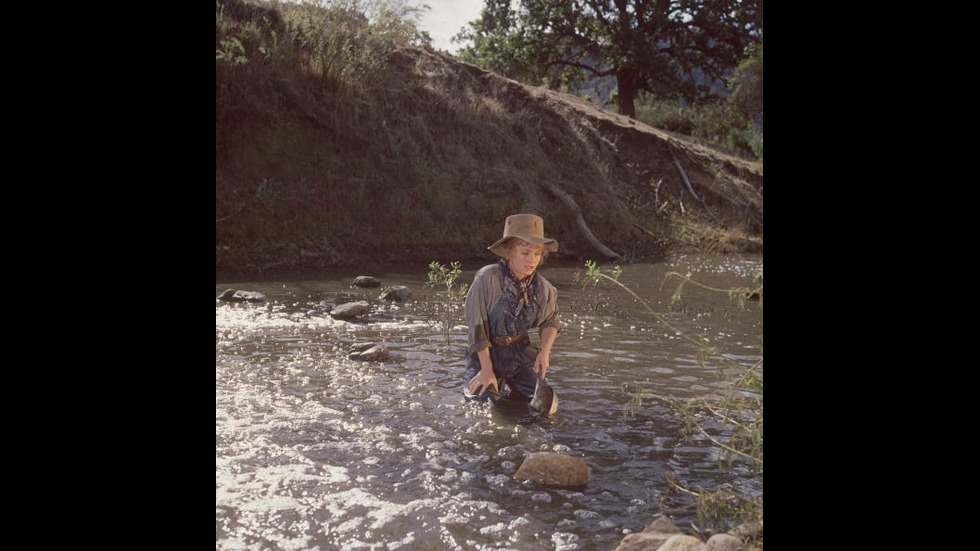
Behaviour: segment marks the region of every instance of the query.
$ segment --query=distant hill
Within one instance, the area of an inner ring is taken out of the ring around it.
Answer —
[[[500,236],[505,216],[522,211],[544,216],[547,233],[562,243],[557,259],[653,259],[673,251],[761,252],[763,219],[762,167],[602,109],[577,97],[537,87],[529,87],[433,51],[402,45],[384,60],[382,79],[356,86],[318,79],[285,66],[248,64],[216,59],[216,272],[257,273],[346,265],[488,259],[486,247]],[[271,15],[241,2],[233,2],[220,14],[215,45],[228,43],[221,30]]]

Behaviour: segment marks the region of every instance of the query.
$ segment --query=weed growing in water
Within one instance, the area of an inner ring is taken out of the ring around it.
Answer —
[[[575,272],[574,279],[577,284],[581,280],[582,287],[586,308],[590,311],[594,313],[609,305],[608,298],[605,292],[605,288],[601,286],[601,278],[598,277],[600,270],[596,262],[590,260],[586,262],[587,270],[585,279],[582,279],[580,272]],[[613,269],[611,278],[617,283],[622,271],[621,267],[617,265]]]
[[[434,300],[436,317],[442,326],[447,346],[450,344],[451,329],[458,320],[462,312],[463,304],[468,287],[466,283],[456,284],[462,272],[460,261],[455,261],[446,266],[434,260],[429,266],[427,286],[435,288],[446,288],[437,292],[438,299]]]
[[[624,408],[624,416],[630,416],[647,400],[654,400],[668,404],[685,423],[684,435],[702,435],[720,450],[721,467],[731,470],[736,460],[761,473],[763,469],[763,381],[762,358],[748,368],[719,351],[708,343],[686,335],[653,310],[646,302],[618,280],[622,270],[617,266],[612,275],[603,274],[594,261],[587,261],[589,284],[606,280],[620,287],[641,303],[646,310],[675,334],[698,346],[697,359],[705,366],[710,360],[719,363],[719,371],[725,374],[727,383],[720,399],[695,398],[685,402],[668,396],[651,395],[636,383],[627,383],[622,386],[623,393],[632,396]],[[666,480],[673,487],[692,496],[696,503],[698,517],[703,525],[723,526],[729,519],[745,522],[763,519],[763,499],[738,494],[730,486],[721,487],[712,492],[699,487],[692,490],[685,487],[669,472]],[[665,275],[665,281],[675,277],[682,280],[671,299],[672,303],[680,299],[684,285],[689,283],[705,289],[728,294],[742,308],[745,300],[758,300],[761,309],[763,292],[762,275],[755,277],[753,288],[714,289],[693,280],[690,276],[672,272]],[[711,430],[707,429],[709,422],[713,422]],[[760,356],[762,339],[760,335]]]

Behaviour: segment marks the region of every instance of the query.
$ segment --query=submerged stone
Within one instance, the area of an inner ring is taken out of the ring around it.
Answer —
[[[404,302],[413,301],[413,295],[410,289],[403,285],[393,285],[384,290],[379,297],[379,300],[387,301]]]
[[[757,520],[743,524],[729,531],[728,533],[745,540],[750,539],[761,539],[763,536],[763,520]]]
[[[364,361],[381,361],[389,358],[389,352],[388,348],[382,345],[374,343],[362,343],[351,346],[351,352],[348,356],[349,359]]]
[[[366,301],[356,301],[342,304],[337,306],[330,311],[330,315],[335,318],[349,320],[368,313],[371,309],[370,304]]]
[[[721,533],[712,535],[707,542],[708,551],[740,551],[740,549],[744,549],[744,545],[740,539],[730,534]]]
[[[584,486],[590,479],[590,471],[585,462],[577,458],[554,452],[536,452],[529,455],[524,461],[513,477],[518,480],[527,480],[545,485],[563,487],[577,487]]]
[[[615,551],[637,551],[656,550],[670,538],[682,533],[671,520],[665,516],[661,516],[656,519],[647,526],[642,532],[630,534],[624,537]]]
[[[372,288],[381,286],[380,280],[371,276],[357,276],[350,285],[353,287]]]
[[[709,551],[708,545],[701,540],[693,536],[680,534],[674,535],[669,538],[660,546],[658,551]]]
[[[268,300],[264,294],[257,292],[231,289],[227,289],[216,297],[220,300],[231,302],[264,302]]]

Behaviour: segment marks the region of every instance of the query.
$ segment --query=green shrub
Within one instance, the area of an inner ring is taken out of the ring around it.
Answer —
[[[761,125],[763,113],[762,80],[762,50],[761,46],[741,64],[733,77],[729,81],[729,87],[734,91],[727,99],[690,106],[682,106],[678,101],[658,99],[647,93],[642,93],[638,98],[636,107],[637,119],[654,127],[690,136],[750,159],[763,160],[763,135]]]
[[[445,291],[437,291],[440,297],[435,300],[436,317],[442,326],[447,346],[451,341],[451,329],[463,313],[463,303],[469,286],[465,283],[457,284],[457,281],[462,274],[461,263],[457,260],[446,266],[436,261],[429,263],[429,269],[427,286],[435,288],[445,288]]]
[[[677,102],[663,101],[645,101],[636,105],[637,119],[654,127],[691,136],[694,130],[694,123],[689,109],[682,108]]]

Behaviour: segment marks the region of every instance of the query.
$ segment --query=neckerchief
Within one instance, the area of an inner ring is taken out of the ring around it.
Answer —
[[[525,278],[524,282],[519,281],[509,268],[505,259],[502,258],[498,261],[502,271],[510,281],[514,283],[518,290],[518,296],[519,300],[514,315],[519,316],[525,306],[530,305],[530,300],[529,293],[533,286],[536,280],[537,273],[536,271],[529,277]]]

